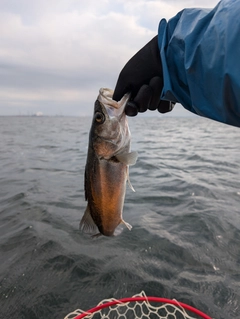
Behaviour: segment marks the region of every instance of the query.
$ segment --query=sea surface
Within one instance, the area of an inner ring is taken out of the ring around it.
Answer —
[[[0,117],[0,319],[61,319],[77,308],[86,310],[98,304],[102,299],[128,297],[144,291],[148,295],[174,299],[192,305],[216,319],[240,318],[240,129],[198,117],[190,118],[157,117],[153,118],[137,117],[129,120],[132,137],[132,149],[139,152],[138,163],[130,168],[130,178],[136,193],[127,187],[123,218],[134,227],[130,231],[126,228],[116,237],[101,237],[93,239],[79,231],[79,223],[86,206],[84,195],[84,174],[91,117]]]

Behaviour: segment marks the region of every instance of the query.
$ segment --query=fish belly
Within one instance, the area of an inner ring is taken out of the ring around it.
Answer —
[[[122,213],[126,189],[127,171],[127,166],[123,164],[118,162],[114,162],[106,160],[101,160],[100,159],[95,178],[95,181],[92,186],[92,196],[94,204],[95,210],[92,215],[93,219],[95,220],[94,215],[95,213],[101,215],[95,219],[101,220],[101,227],[105,230],[110,230],[115,229],[122,220]]]

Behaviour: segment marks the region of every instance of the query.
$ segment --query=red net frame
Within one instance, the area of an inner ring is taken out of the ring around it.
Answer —
[[[79,310],[79,311],[83,312],[73,317],[64,317],[67,318],[81,319],[87,317],[90,317],[103,309],[108,308],[112,306],[119,305],[123,306],[128,304],[132,302],[146,302],[150,304],[150,302],[166,304],[167,305],[173,305],[173,306],[181,308],[188,311],[192,314],[196,315],[201,318],[206,319],[214,319],[201,311],[187,304],[178,301],[165,298],[158,297],[140,296],[134,296],[132,297],[124,298],[117,300],[115,300],[107,301],[101,304],[86,311]],[[186,318],[192,318],[191,316],[186,313]]]

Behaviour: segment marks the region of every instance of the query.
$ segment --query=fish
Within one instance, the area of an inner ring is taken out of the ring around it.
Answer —
[[[127,102],[130,96],[129,94],[125,94],[119,102],[112,99],[113,94],[113,90],[106,88],[101,88],[94,106],[94,112],[89,136],[88,151],[85,169],[84,187],[85,191],[85,198],[87,202],[87,206],[79,226],[80,230],[84,233],[90,234],[94,237],[99,235],[112,236],[116,235],[116,229],[120,224],[124,224],[130,231],[132,226],[123,220],[122,214],[126,190],[127,180],[131,189],[135,191],[130,182],[129,175],[129,165],[135,165],[139,153],[131,150],[131,135],[128,124],[127,117],[124,111]]]

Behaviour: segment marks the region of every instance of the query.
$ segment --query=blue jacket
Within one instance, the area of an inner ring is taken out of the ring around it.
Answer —
[[[179,102],[188,110],[199,115],[206,117],[225,123],[240,127],[240,0],[223,0],[213,9],[185,9],[179,13],[169,21],[164,20],[160,21],[158,36],[159,47],[163,66],[164,86],[162,94],[163,99]]]

